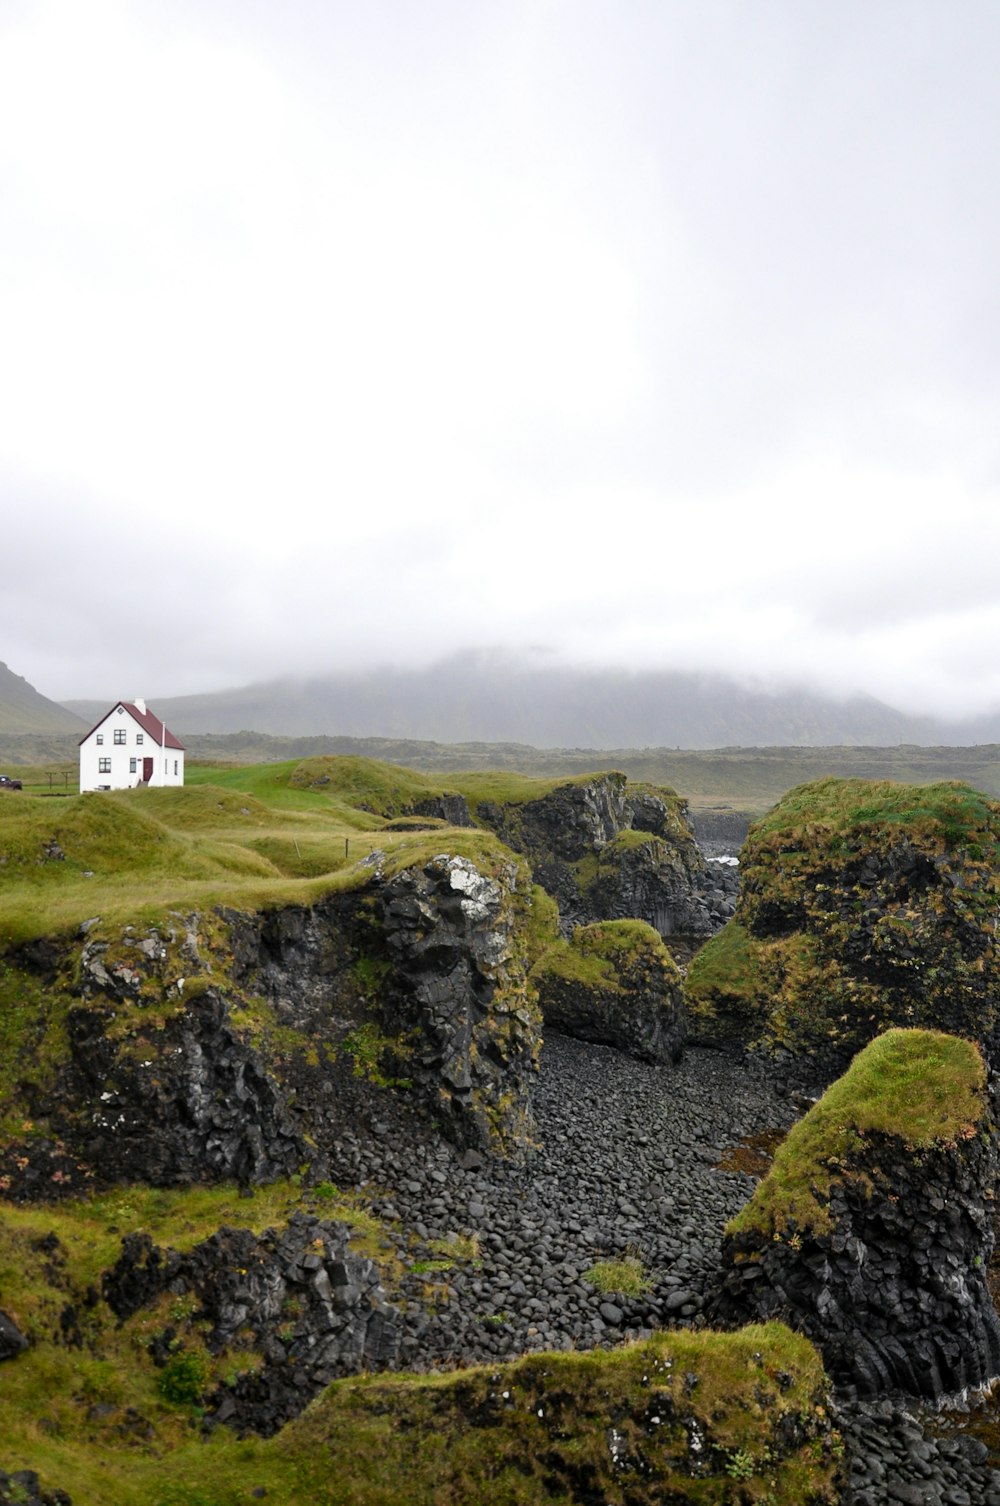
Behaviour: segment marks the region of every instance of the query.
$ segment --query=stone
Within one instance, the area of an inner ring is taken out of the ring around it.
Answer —
[[[0,1309],[0,1361],[12,1358],[29,1348],[29,1341],[9,1316]]]

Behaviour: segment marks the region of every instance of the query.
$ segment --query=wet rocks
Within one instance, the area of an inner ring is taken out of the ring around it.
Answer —
[[[940,1437],[931,1432],[932,1420],[921,1418],[897,1399],[886,1398],[870,1402],[849,1401],[838,1396],[832,1417],[845,1445],[846,1461],[843,1506],[1000,1506],[1000,1471],[989,1466],[986,1448],[971,1436]]]

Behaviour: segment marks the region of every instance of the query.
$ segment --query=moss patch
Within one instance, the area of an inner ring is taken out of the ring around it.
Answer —
[[[558,942],[545,952],[534,970],[533,979],[538,987],[551,980],[599,989],[605,992],[622,993],[631,985],[625,979],[652,967],[661,975],[659,984],[679,982],[680,974],[676,964],[654,928],[641,921],[620,920],[598,922],[575,928],[569,942]]]

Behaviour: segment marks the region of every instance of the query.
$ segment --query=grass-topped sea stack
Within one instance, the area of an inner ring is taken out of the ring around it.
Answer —
[[[895,1389],[936,1399],[984,1383],[1000,1373],[1000,1324],[985,1281],[993,1244],[993,1199],[998,1167],[998,1133],[989,1073],[975,1044],[937,1032],[895,1029],[873,1041],[789,1134],[752,1199],[727,1228],[723,1251],[726,1273],[714,1316],[737,1323],[781,1315],[819,1344],[833,1379],[867,1396]]]
[[[741,856],[741,892],[734,919],[697,956],[686,979],[692,1034],[709,1042],[758,1045],[770,1053],[812,1057],[811,1070],[830,1079],[864,1043],[891,1025],[933,1027],[977,1039],[990,1051],[997,1027],[1000,963],[995,924],[1000,885],[1000,804],[958,782],[916,786],[829,778],[794,789],[751,830]]]

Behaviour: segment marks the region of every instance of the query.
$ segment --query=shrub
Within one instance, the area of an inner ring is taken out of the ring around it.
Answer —
[[[188,1351],[181,1351],[170,1357],[157,1378],[157,1387],[163,1399],[174,1405],[198,1405],[202,1398],[208,1377],[208,1369],[205,1359],[199,1354]]]

